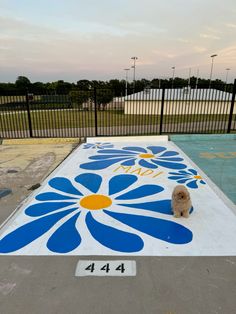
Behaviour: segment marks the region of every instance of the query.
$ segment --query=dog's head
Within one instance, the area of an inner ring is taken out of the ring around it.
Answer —
[[[173,198],[177,201],[186,201],[190,199],[190,196],[188,191],[185,186],[178,185],[180,186],[176,186],[173,192]]]

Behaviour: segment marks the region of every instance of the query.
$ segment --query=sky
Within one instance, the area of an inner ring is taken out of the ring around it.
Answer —
[[[187,78],[191,67],[191,74],[196,76],[199,68],[199,76],[203,78],[209,78],[211,66],[211,54],[218,54],[214,59],[213,78],[226,79],[226,68],[230,68],[227,82],[232,82],[236,75],[236,0],[230,0],[127,0],[44,0],[37,1],[27,0],[0,0],[0,82],[14,82],[19,75],[27,76],[31,82],[41,81],[42,82],[55,81],[60,79],[71,82],[75,82],[82,79],[97,80],[125,79],[125,68],[131,68],[132,62],[131,57],[136,56],[138,59],[136,63],[136,79],[168,78],[172,76],[172,67],[175,66],[175,76]],[[130,82],[133,77],[133,68],[128,71]]]

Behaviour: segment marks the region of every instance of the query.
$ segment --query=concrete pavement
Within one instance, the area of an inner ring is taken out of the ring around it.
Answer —
[[[137,277],[74,277],[75,267],[80,257],[62,257],[58,256],[48,257],[24,257],[0,256],[0,313],[7,314],[40,313],[55,314],[73,313],[86,314],[121,314],[125,313],[134,314],[192,314],[199,313],[208,314],[215,313],[230,314],[235,312],[236,304],[236,257],[126,257],[137,262]],[[2,222],[29,193],[28,188],[34,184],[42,181],[60,161],[64,159],[76,143],[59,144],[27,145],[21,143],[21,145],[0,145],[0,178],[1,186],[12,187],[13,193],[0,200],[0,222]],[[118,258],[108,257],[89,256],[80,259],[110,260]],[[18,171],[9,174],[9,169]]]

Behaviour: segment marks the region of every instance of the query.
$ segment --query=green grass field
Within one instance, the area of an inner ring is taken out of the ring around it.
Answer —
[[[32,123],[33,130],[60,129],[95,127],[95,114],[91,111],[81,111],[70,109],[72,110],[51,110],[31,111],[30,115]],[[128,126],[147,125],[156,125],[160,123],[160,115],[125,115],[122,110],[118,111],[97,111],[97,121],[98,127]],[[0,131],[11,131],[16,130],[20,131],[28,129],[28,119],[27,112],[20,111],[8,113],[0,112]],[[202,122],[209,121],[220,121],[224,122],[228,120],[228,115],[167,115],[163,117],[163,124],[172,123]]]

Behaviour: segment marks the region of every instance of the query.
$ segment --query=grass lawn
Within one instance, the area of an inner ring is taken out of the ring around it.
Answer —
[[[95,115],[93,111],[79,111],[75,109],[69,110],[44,110],[34,111],[32,110],[30,114],[32,123],[33,130],[78,128],[95,127]],[[147,125],[156,125],[160,123],[160,115],[125,115],[122,110],[118,111],[106,110],[108,111],[97,111],[97,123],[98,127],[126,126]],[[9,113],[5,112],[0,112],[0,131],[8,131],[17,130],[19,131],[28,129],[28,119],[27,112],[23,111],[13,111]],[[167,115],[163,117],[163,124],[174,123],[181,123],[207,121],[228,121],[228,115]]]

